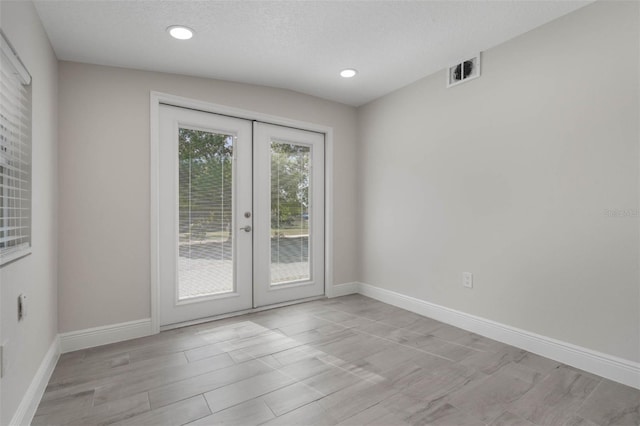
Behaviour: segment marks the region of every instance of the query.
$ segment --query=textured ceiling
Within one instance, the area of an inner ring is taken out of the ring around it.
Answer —
[[[444,68],[479,51],[483,51],[583,6],[590,1],[345,1],[145,1],[44,0],[34,2],[58,57],[65,60],[206,77],[289,89],[356,106],[367,102]],[[188,41],[173,40],[164,30],[174,24],[187,25],[196,31],[195,37]],[[337,72],[348,67],[359,69],[358,77],[341,79]]]

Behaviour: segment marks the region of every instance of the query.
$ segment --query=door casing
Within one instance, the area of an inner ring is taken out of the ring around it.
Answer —
[[[333,213],[333,128],[326,126],[253,111],[236,108],[159,92],[154,91],[150,92],[150,280],[151,334],[160,333],[159,309],[160,305],[159,270],[159,180],[159,127],[160,123],[159,116],[160,104],[164,104],[207,112],[283,126],[307,130],[325,134],[325,164],[324,177],[325,183],[324,248],[325,256],[324,263],[325,297],[333,297]],[[201,321],[209,320],[206,318]]]

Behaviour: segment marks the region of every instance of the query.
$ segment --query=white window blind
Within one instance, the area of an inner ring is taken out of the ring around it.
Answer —
[[[0,265],[4,264],[30,253],[31,249],[31,108],[32,101],[31,90],[31,77],[4,34],[0,31],[1,44],[0,53],[1,58],[0,67]]]

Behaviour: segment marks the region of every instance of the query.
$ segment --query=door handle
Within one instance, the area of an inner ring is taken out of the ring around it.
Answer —
[[[241,229],[239,230],[244,230],[246,232],[250,232],[252,229],[252,227],[248,225],[244,227],[239,228]]]

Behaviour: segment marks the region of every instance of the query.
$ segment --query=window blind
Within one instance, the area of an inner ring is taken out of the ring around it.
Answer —
[[[31,110],[32,105],[31,86],[31,77],[4,34],[0,32],[0,159],[0,265],[30,253],[31,249]]]

